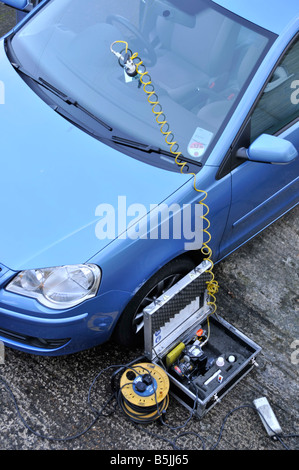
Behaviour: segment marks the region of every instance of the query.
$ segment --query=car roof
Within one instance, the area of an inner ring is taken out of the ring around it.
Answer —
[[[298,0],[211,0],[214,2],[240,16],[262,27],[279,35],[290,23],[299,18],[299,4]]]

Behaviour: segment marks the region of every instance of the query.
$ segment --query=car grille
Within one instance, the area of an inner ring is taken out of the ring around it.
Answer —
[[[42,349],[48,350],[55,349],[59,348],[65,345],[71,338],[63,339],[47,339],[29,336],[10,331],[2,328],[0,328],[0,336],[4,339],[11,340],[17,342],[21,344],[25,344],[29,346],[36,347]]]

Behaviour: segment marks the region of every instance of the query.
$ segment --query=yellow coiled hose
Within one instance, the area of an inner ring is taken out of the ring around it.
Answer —
[[[164,113],[150,76],[142,60],[138,56],[137,52],[131,55],[130,59],[135,66],[140,82],[143,86],[143,91],[147,94],[147,99],[152,108],[156,121],[160,128],[161,133],[165,138],[165,142],[169,147],[170,151],[175,157],[176,164],[180,166],[180,172],[183,173],[184,168],[188,163],[183,161],[178,161],[182,154],[179,150],[179,145],[174,139],[174,137]],[[208,205],[204,202],[208,196],[207,192],[196,187],[196,173],[187,173],[194,177],[194,190],[203,195],[203,196],[199,202],[205,209],[205,211],[201,217],[207,226],[202,229],[208,238],[203,243],[201,250],[205,260],[209,262],[212,265],[208,271],[211,275],[211,279],[207,283],[207,289],[209,297],[208,305],[214,308],[211,314],[215,313],[217,308],[216,303],[216,294],[218,291],[218,283],[215,279],[213,271],[214,265],[212,259],[212,251],[209,245],[211,239],[211,235],[209,231],[210,227],[210,222],[208,218],[209,210]],[[127,41],[115,41],[111,46],[111,51],[116,55],[112,48],[114,44],[121,43],[125,45],[125,52],[128,53],[129,50]]]

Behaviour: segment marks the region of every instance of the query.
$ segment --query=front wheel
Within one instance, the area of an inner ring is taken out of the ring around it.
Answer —
[[[115,329],[114,334],[114,340],[118,343],[128,347],[135,347],[142,346],[144,341],[144,328],[143,309],[159,297],[195,267],[194,261],[187,259],[177,259],[164,266],[161,270],[148,280],[131,300],[125,308]]]

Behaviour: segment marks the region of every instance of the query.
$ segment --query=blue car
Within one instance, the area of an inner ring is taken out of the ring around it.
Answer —
[[[207,254],[201,247],[209,246],[212,262],[216,264],[299,203],[299,34],[298,1],[178,0],[45,0],[31,8],[27,0],[6,0],[6,4],[28,13],[0,42],[1,199],[0,262],[0,340],[7,346],[33,354],[48,355],[70,354],[99,345],[111,339],[128,346],[140,345],[143,337],[143,309],[202,261]]]

